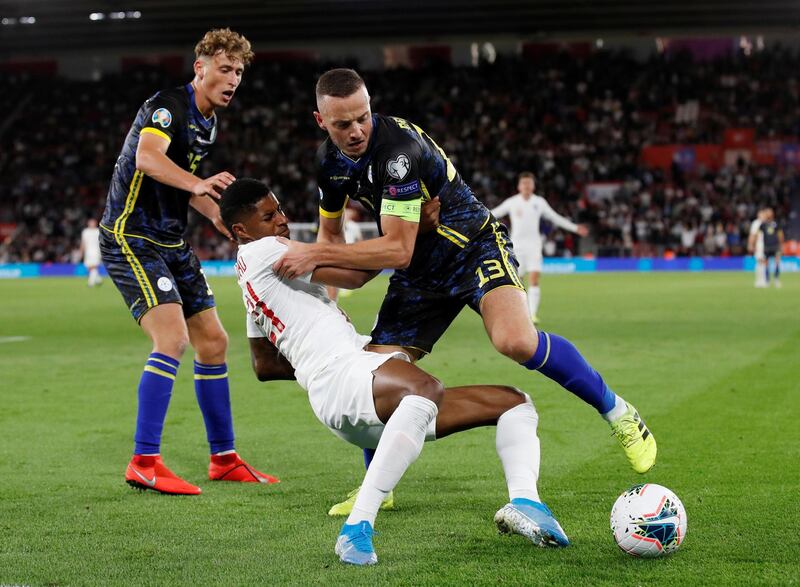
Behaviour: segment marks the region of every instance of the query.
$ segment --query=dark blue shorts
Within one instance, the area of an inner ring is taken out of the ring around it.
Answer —
[[[483,230],[471,240],[448,262],[449,266],[445,271],[435,271],[436,275],[426,275],[418,269],[411,274],[404,270],[396,271],[390,279],[388,290],[379,312],[376,324],[371,334],[373,345],[394,345],[413,348],[429,353],[465,305],[480,313],[480,302],[484,295],[497,288],[506,286],[526,290],[518,274],[518,264],[506,226],[492,218]]]
[[[167,303],[178,303],[182,305],[183,313],[186,318],[215,306],[214,296],[203,274],[199,261],[187,243],[174,246],[162,246],[144,239],[128,236],[120,238],[101,229],[100,243],[103,263],[110,277],[122,295],[134,319],[138,322],[146,312],[157,305]]]

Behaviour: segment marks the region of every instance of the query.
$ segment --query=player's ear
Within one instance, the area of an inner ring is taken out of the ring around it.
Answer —
[[[324,130],[327,130],[324,121],[320,112],[314,110],[313,114],[316,121],[319,127]]]
[[[205,73],[205,62],[201,58],[197,58],[194,63],[193,68],[195,76],[200,80],[204,79]]]
[[[245,242],[249,240],[254,240],[248,235],[245,227],[243,223],[234,223],[231,227],[232,234],[234,238],[237,242]]]

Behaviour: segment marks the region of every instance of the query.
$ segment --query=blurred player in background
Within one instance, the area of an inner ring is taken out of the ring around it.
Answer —
[[[780,269],[781,253],[784,241],[784,233],[775,219],[774,211],[770,206],[759,210],[757,217],[752,223],[748,240],[748,252],[755,255],[756,261],[756,271],[755,288],[768,288],[770,281],[770,259],[774,259],[774,284],[776,288],[781,288],[780,275]]]
[[[543,241],[540,229],[540,220],[544,218],[560,228],[570,231],[584,237],[589,234],[586,226],[576,224],[555,212],[543,197],[535,194],[535,178],[532,172],[523,172],[518,177],[517,194],[508,198],[490,212],[498,219],[508,216],[511,222],[510,235],[519,264],[520,272],[528,275],[527,301],[529,313],[534,323],[538,323],[538,309],[541,297],[539,283],[543,260],[542,251]]]
[[[181,479],[165,466],[159,454],[163,427],[181,357],[189,343],[195,350],[194,375],[196,396],[204,419],[210,450],[209,479],[264,483],[278,481],[249,467],[235,451],[226,359],[228,339],[216,312],[214,298],[192,248],[183,240],[189,205],[208,218],[227,236],[215,199],[235,178],[225,171],[202,180],[194,175],[201,160],[209,153],[217,134],[216,109],[228,107],[253,54],[248,40],[227,28],[209,31],[195,47],[194,80],[183,86],[158,92],[142,105],[128,134],[116,164],[101,225],[101,250],[107,271],[121,293],[131,313],[154,344],[139,381],[134,455],[126,470],[125,480],[134,487],[163,493],[197,495],[201,489]]]
[[[225,190],[221,205],[224,222],[240,244],[236,267],[247,315],[247,329],[255,373],[260,380],[294,377],[307,392],[315,416],[338,436],[359,447],[376,450],[356,500],[337,540],[335,551],[343,562],[359,565],[376,564],[377,558],[372,543],[373,529],[379,506],[419,455],[424,442],[480,426],[496,425],[496,448],[505,472],[510,502],[499,510],[494,519],[501,532],[521,534],[540,547],[568,546],[567,537],[538,494],[540,447],[537,435],[538,416],[528,395],[510,387],[486,385],[443,389],[442,383],[409,362],[405,353],[375,353],[364,350],[370,338],[359,335],[342,311],[326,295],[323,283],[355,288],[369,278],[370,272],[323,267],[291,279],[281,279],[272,267],[288,246],[275,237],[289,238],[288,221],[276,198],[264,183],[251,179],[239,179]],[[274,363],[283,362],[285,367],[275,370]]]
[[[320,227],[317,244],[290,242],[287,252],[275,265],[279,275],[290,279],[324,265],[366,270],[395,269],[372,332],[372,349],[381,352],[404,352],[414,361],[428,353],[465,306],[479,313],[494,348],[526,369],[544,374],[593,407],[608,422],[634,470],[644,473],[654,465],[657,451],[655,440],[634,407],[615,394],[571,342],[557,335],[537,331],[529,317],[525,289],[517,273],[517,263],[506,229],[475,197],[443,150],[422,129],[403,119],[372,113],[367,88],[358,73],[348,69],[334,69],[323,74],[317,82],[315,119],[329,137],[318,149],[318,182],[320,190]],[[344,242],[342,215],[349,199],[356,199],[373,215],[381,236],[349,245]],[[439,223],[435,231],[424,233],[419,229],[423,203],[438,196],[440,203]],[[344,513],[353,501],[342,502],[339,513]]]
[[[103,281],[99,273],[99,267],[101,263],[100,236],[97,219],[91,217],[87,222],[87,226],[82,231],[81,236],[80,253],[83,259],[83,263],[88,272],[88,286],[91,287],[102,284]]]

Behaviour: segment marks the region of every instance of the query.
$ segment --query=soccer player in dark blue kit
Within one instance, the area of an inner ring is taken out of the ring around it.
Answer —
[[[195,47],[194,79],[187,85],[159,92],[147,100],[139,110],[116,163],[101,224],[101,247],[103,262],[133,316],[154,344],[138,385],[138,409],[133,457],[127,466],[125,479],[133,487],[171,494],[197,495],[202,489],[181,479],[164,465],[160,455],[161,436],[173,386],[182,355],[189,343],[195,350],[194,375],[196,396],[204,419],[211,452],[208,477],[213,480],[270,483],[278,480],[249,467],[235,452],[226,359],[228,337],[216,313],[214,297],[192,248],[183,240],[189,205],[212,221],[219,230],[230,237],[221,220],[216,198],[235,178],[225,171],[204,179],[195,176],[198,164],[209,153],[217,134],[216,108],[227,108],[253,55],[248,39],[228,29],[210,30]]]
[[[643,474],[654,465],[657,450],[655,440],[634,408],[614,393],[569,341],[557,335],[537,331],[529,317],[524,287],[517,273],[517,264],[507,231],[474,196],[443,150],[422,129],[407,120],[371,113],[369,92],[360,76],[351,69],[334,69],[323,74],[317,82],[315,120],[329,136],[318,151],[318,181],[320,192],[320,228],[317,244],[288,242],[288,251],[275,265],[276,272],[289,278],[308,273],[318,266],[333,266],[364,270],[395,269],[373,330],[371,350],[379,352],[405,352],[413,361],[428,353],[465,305],[480,314],[494,348],[524,367],[546,375],[596,409],[610,425],[634,470]],[[349,199],[355,199],[373,214],[381,234],[378,238],[347,245],[342,236],[342,212]],[[438,197],[440,212],[437,230],[423,233],[419,229],[422,204]],[[346,514],[355,499],[352,493],[349,500],[333,507],[331,514]]]

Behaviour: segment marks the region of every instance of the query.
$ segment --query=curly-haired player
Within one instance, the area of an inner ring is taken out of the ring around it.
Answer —
[[[202,490],[173,474],[160,459],[162,430],[180,360],[188,344],[195,348],[194,375],[196,395],[205,423],[211,451],[209,479],[268,483],[278,481],[251,468],[236,454],[226,365],[227,335],[218,317],[213,296],[191,247],[183,240],[189,205],[211,220],[222,233],[229,235],[221,221],[216,198],[235,178],[225,171],[204,179],[195,176],[198,164],[209,152],[217,136],[216,109],[228,107],[241,81],[244,70],[253,57],[250,41],[228,28],[208,31],[195,48],[194,79],[188,84],[156,93],[142,105],[125,140],[114,171],[101,224],[101,246],[103,262],[133,316],[153,342],[152,352],[146,361],[138,387],[138,406],[134,454],[126,470],[126,481],[133,486],[171,494],[199,494]]]

